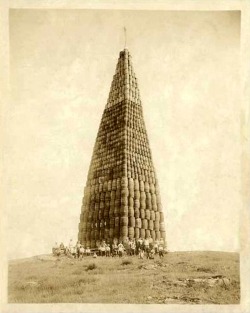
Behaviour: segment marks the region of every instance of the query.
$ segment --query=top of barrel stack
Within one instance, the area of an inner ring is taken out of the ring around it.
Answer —
[[[131,55],[127,47],[126,47],[121,51],[120,52],[120,57],[125,57],[125,58],[129,56],[130,58],[131,56]]]

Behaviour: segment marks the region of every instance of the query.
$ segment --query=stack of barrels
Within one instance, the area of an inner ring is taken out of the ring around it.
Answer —
[[[150,236],[155,239],[165,238],[164,215],[162,209],[158,183],[152,161],[152,157],[145,125],[137,80],[132,67],[131,56],[126,48],[120,54],[107,103],[102,117],[95,144],[84,193],[80,218],[78,238],[84,246],[94,248],[103,240],[108,242],[119,241],[124,241],[128,238],[146,238]]]

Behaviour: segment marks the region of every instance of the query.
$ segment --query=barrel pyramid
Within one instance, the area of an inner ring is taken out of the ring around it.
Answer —
[[[110,243],[114,240],[123,241],[129,238],[145,238],[150,236],[154,239],[165,238],[164,214],[163,214],[158,182],[152,160],[152,156],[143,116],[143,112],[137,80],[134,73],[129,51],[125,48],[120,54],[111,86],[109,95],[105,109],[103,113],[96,140],[90,165],[82,203],[79,226],[78,239],[84,246],[95,248],[103,240]]]

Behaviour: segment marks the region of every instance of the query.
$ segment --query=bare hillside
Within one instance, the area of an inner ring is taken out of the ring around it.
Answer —
[[[153,260],[140,260],[136,257],[111,258],[101,257],[96,258],[86,257],[82,260],[70,259],[66,257],[54,257],[50,255],[39,256],[20,260],[9,261],[9,302],[14,303],[85,303],[152,303],[223,304],[239,304],[240,298],[239,254],[235,253],[213,252],[172,252],[165,255],[163,261],[157,257]]]

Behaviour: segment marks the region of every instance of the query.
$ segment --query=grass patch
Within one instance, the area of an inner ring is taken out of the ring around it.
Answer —
[[[122,261],[121,265],[128,265],[133,264],[132,260],[128,259],[126,259]]]
[[[86,271],[93,270],[97,268],[97,265],[94,263],[92,263],[88,265],[86,269]]]

